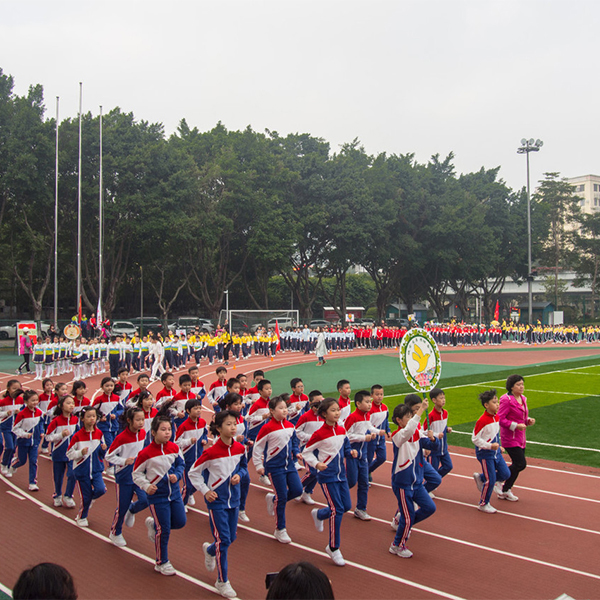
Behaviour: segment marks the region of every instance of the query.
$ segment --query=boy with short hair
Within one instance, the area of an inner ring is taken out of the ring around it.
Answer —
[[[346,458],[346,466],[348,485],[351,490],[358,483],[356,508],[353,515],[364,522],[372,519],[366,510],[368,497],[369,481],[369,459],[367,451],[368,443],[380,435],[385,435],[384,431],[376,429],[371,425],[370,414],[372,403],[370,392],[362,390],[355,393],[354,399],[356,410],[350,414],[345,423],[348,437],[352,450],[356,450],[358,456]]]
[[[200,402],[206,395],[206,391],[203,382],[199,378],[199,371],[198,366],[194,365],[187,370],[191,378],[192,385],[191,386],[191,391]]]
[[[156,396],[156,408],[160,408],[161,405],[165,402],[172,400],[175,394],[174,387],[175,380],[174,376],[171,372],[165,371],[161,376],[160,380],[164,387],[160,390]]]
[[[129,373],[129,369],[125,367],[118,368],[118,380],[115,384],[114,393],[118,395],[123,406],[126,406],[127,401],[131,394],[132,388],[132,384],[127,381]]]
[[[211,384],[208,392],[207,397],[216,413],[220,410],[218,403],[219,401],[227,392],[226,382],[227,378],[227,369],[223,366],[219,366],[216,370],[217,380]]]
[[[150,382],[148,373],[140,373],[137,378],[138,388],[132,391],[129,397],[130,399],[134,397],[147,390]]]
[[[433,404],[433,409],[429,414],[425,422],[425,429],[430,429],[439,440],[438,447],[432,450],[429,459],[432,466],[442,478],[452,470],[453,466],[451,458],[449,453],[447,441],[447,433],[452,431],[452,428],[447,426],[448,420],[448,413],[444,407],[446,402],[444,390],[438,388],[434,388],[428,393]]]
[[[174,429],[176,432],[186,419],[186,408],[188,400],[196,399],[194,394],[191,390],[192,384],[191,375],[184,373],[179,378],[179,384],[180,390],[173,398],[173,407],[177,413],[174,420]]]
[[[369,482],[371,479],[371,475],[380,465],[384,464],[387,456],[386,449],[386,439],[391,438],[391,432],[389,424],[389,414],[388,407],[383,403],[384,395],[384,391],[383,386],[376,384],[371,387],[372,406],[370,413],[370,419],[372,427],[376,430],[384,432],[368,442],[367,452],[369,464]]]
[[[179,447],[182,452],[185,463],[184,472],[184,478],[183,499],[184,505],[195,506],[195,501],[193,495],[196,490],[189,479],[188,475],[189,471],[202,453],[204,448],[207,444],[207,425],[205,421],[201,416],[202,404],[200,400],[193,398],[186,401],[184,409],[187,414],[187,418],[178,427],[175,438],[175,442]],[[182,377],[189,377],[189,375],[182,375]]]
[[[498,511],[490,505],[490,499],[495,486],[501,491],[503,483],[509,478],[510,472],[502,455],[499,436],[499,418],[497,414],[499,407],[499,401],[494,388],[480,394],[479,399],[485,411],[475,424],[472,440],[476,448],[476,456],[482,466],[483,473],[474,473],[473,477],[480,493],[478,509],[485,513],[492,514]]]
[[[270,417],[269,402],[272,391],[272,386],[270,381],[265,379],[261,379],[256,386],[260,397],[251,406],[246,419],[248,425],[247,434],[247,438],[254,443],[259,432],[268,418]],[[261,475],[258,480],[264,485],[271,485],[271,482],[267,475]],[[253,445],[249,445],[247,455],[249,461],[252,457],[253,451]]]
[[[298,378],[293,378],[290,382],[290,386],[292,390],[288,407],[288,413],[287,420],[291,422],[295,428],[301,416],[308,410],[309,400],[308,396],[304,392],[304,385],[302,379]]]
[[[350,381],[343,379],[337,382],[337,389],[340,394],[338,402],[341,411],[338,423],[340,426],[345,427],[345,422],[351,411],[351,399],[350,401],[351,390]]]

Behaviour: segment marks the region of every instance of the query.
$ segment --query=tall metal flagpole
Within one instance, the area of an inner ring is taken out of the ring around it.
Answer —
[[[58,330],[58,248],[58,191],[59,171],[58,160],[59,138],[59,98],[57,95],[56,100],[56,130],[55,153],[55,201],[54,224],[54,324],[56,329]]]
[[[102,160],[103,156],[102,141],[102,106],[100,106],[100,112],[99,123],[100,131],[99,135],[100,145],[99,150],[100,154],[99,159],[99,165],[100,169],[99,176],[99,271],[98,294],[98,303],[96,319],[97,319],[97,327],[100,327],[103,318],[102,311],[102,297],[103,275],[103,177]]]
[[[80,318],[81,296],[81,166],[82,162],[81,149],[82,141],[81,137],[82,125],[82,82],[80,82],[79,120],[79,139],[78,150],[79,154],[78,159],[78,208],[77,231],[77,298],[76,307],[78,318]]]

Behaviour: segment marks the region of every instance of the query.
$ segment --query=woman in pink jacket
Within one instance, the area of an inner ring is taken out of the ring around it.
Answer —
[[[527,427],[535,424],[535,419],[529,417],[526,397],[523,395],[524,389],[524,380],[522,376],[516,374],[508,377],[506,383],[507,393],[500,398],[500,405],[498,413],[500,428],[501,445],[511,457],[512,463],[509,468],[510,476],[504,483],[498,494],[499,498],[517,502],[518,497],[513,494],[511,490],[520,472],[524,470],[527,464],[525,458],[526,436],[525,431]]]

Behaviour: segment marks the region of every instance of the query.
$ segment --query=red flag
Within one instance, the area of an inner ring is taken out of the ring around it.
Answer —
[[[81,327],[82,319],[82,300],[80,296],[79,300],[78,313],[78,322]]]
[[[494,319],[495,321],[499,321],[499,300],[497,300],[494,312]]]
[[[276,319],[275,332],[276,334],[278,339],[277,342],[276,351],[279,351],[281,347],[280,342],[280,331],[278,323],[278,322]]]

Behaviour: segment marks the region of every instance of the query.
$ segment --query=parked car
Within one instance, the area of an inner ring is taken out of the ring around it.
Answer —
[[[130,338],[132,336],[138,331],[136,327],[132,322],[126,321],[116,321],[112,324],[111,331],[111,335],[126,335]]]
[[[11,325],[0,326],[0,340],[14,339],[16,335],[16,324],[9,324]],[[50,328],[50,324],[46,322],[41,322],[41,330],[43,334],[47,334]]]
[[[295,320],[291,318],[284,317],[280,318],[274,318],[270,319],[267,323],[267,329],[275,328],[277,322],[278,323],[280,330],[289,327],[295,327],[296,325]]]
[[[155,317],[148,317],[144,316],[142,322],[142,318],[138,317],[130,319],[128,322],[134,325],[134,326],[141,334],[143,325],[143,334],[146,335],[148,331],[152,331],[156,333],[162,332],[163,328],[163,325],[161,320]]]
[[[310,328],[323,327],[328,327],[332,324],[330,322],[324,319],[316,319],[311,321],[310,320],[309,326]]]
[[[214,326],[210,320],[202,318],[192,317],[180,317],[174,325],[174,329],[185,329],[187,334],[195,333],[194,332],[197,327],[202,331],[203,330],[209,333],[214,333]],[[168,327],[171,329],[171,326]]]

